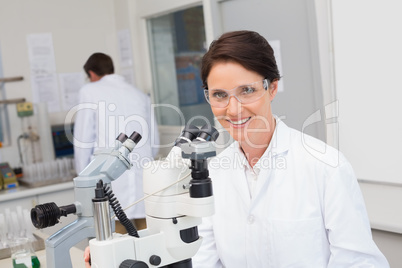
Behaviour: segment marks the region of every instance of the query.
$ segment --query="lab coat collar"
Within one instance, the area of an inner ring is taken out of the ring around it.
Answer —
[[[231,150],[233,159],[232,163],[241,163],[241,169],[243,173],[247,169],[252,169],[257,174],[258,178],[255,192],[251,201],[248,191],[243,191],[248,188],[246,177],[244,176],[233,176],[233,179],[237,181],[234,185],[240,197],[248,209],[252,209],[262,192],[268,187],[270,175],[272,171],[272,165],[275,161],[274,158],[284,154],[288,151],[290,144],[290,128],[276,116],[276,127],[270,144],[253,169],[250,166],[240,147],[239,143],[236,140],[231,146]],[[241,171],[237,169],[237,172]]]
[[[105,75],[99,80],[102,81],[111,81],[115,80],[124,81],[124,77],[116,74],[107,74],[109,75]]]
[[[276,120],[276,128],[272,139],[270,145],[272,153],[272,157],[277,155],[282,154],[288,151],[290,146],[290,129],[279,117],[275,116],[274,116]]]
[[[284,153],[288,151],[289,147],[290,137],[290,130],[288,126],[278,117],[274,115],[276,122],[276,127],[270,143],[268,147],[262,156],[253,168],[257,175],[259,174],[261,163],[262,159],[269,157],[275,157]],[[239,155],[241,159],[241,163],[243,163],[245,168],[252,169],[249,164],[242,151],[238,142],[236,140],[233,145],[235,153]]]

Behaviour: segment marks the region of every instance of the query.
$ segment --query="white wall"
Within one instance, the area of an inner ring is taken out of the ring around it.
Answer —
[[[319,120],[306,127],[306,123],[311,115],[324,109],[324,105],[322,93],[323,85],[321,79],[321,73],[318,48],[319,43],[316,12],[314,0],[286,0],[280,1],[240,0],[238,1],[224,1],[220,3],[221,25],[223,32],[237,30],[253,30],[258,32],[268,40],[279,40],[281,47],[282,71],[281,75],[284,85],[284,91],[277,94],[273,102],[273,113],[283,118],[285,123],[294,128],[323,140],[326,139],[326,129],[325,120]]]
[[[402,107],[399,103],[402,96],[400,77],[402,70],[402,38],[400,34],[402,2],[390,0],[332,0],[335,76],[337,95],[339,106],[339,148],[349,160],[354,168],[365,200],[375,241],[390,263],[391,267],[401,267],[402,263],[401,253],[402,239],[402,217],[400,217],[402,208],[402,183],[401,170],[402,156],[400,152],[402,148],[402,126],[399,121],[402,113]]]
[[[352,0],[337,0],[332,2],[333,10],[333,17],[336,81],[339,102],[340,142],[340,148],[352,164],[359,179],[386,182],[402,183],[401,170],[402,156],[400,152],[402,148],[402,127],[401,120],[402,108],[400,104],[402,97],[402,86],[400,77],[402,72],[402,35],[400,34],[402,22],[402,2],[391,0]]]
[[[95,52],[103,52],[111,55],[114,59],[118,58],[117,50],[116,21],[121,28],[123,24],[128,25],[128,22],[124,22],[122,16],[115,15],[115,1],[111,0],[87,0],[55,1],[49,0],[35,1],[13,0],[0,0],[0,46],[2,58],[3,73],[4,77],[23,76],[25,80],[21,82],[5,83],[6,98],[19,98],[23,97],[32,102],[33,97],[30,80],[30,74],[27,41],[27,34],[48,33],[52,34],[57,73],[82,72],[82,66],[90,55]],[[12,146],[1,148],[2,161],[7,161],[13,166],[18,165],[18,154],[16,144],[17,137],[22,133],[21,124],[21,119],[17,117],[15,105],[9,105],[10,122],[12,141]],[[63,124],[66,112],[58,112],[49,115],[51,124]],[[123,4],[127,1],[116,1]]]

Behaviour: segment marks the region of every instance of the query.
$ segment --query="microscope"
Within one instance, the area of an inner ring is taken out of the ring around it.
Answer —
[[[141,135],[134,131],[129,138],[123,133],[116,138],[114,149],[106,150],[96,152],[94,159],[74,180],[74,186],[75,202],[69,205],[58,207],[54,202],[38,205],[31,210],[31,221],[35,227],[41,229],[52,226],[59,222],[60,217],[70,214],[75,214],[78,216],[76,220],[58,231],[52,235],[45,241],[47,266],[52,268],[67,267],[72,267],[69,251],[69,249],[84,239],[95,237],[98,226],[103,223],[97,221],[94,217],[93,199],[95,199],[95,191],[97,184],[100,180],[110,184],[110,182],[116,179],[132,166],[127,156],[141,139]]]
[[[191,258],[196,254],[203,240],[198,234],[198,227],[203,217],[209,216],[214,213],[214,204],[211,181],[208,170],[208,158],[215,156],[216,152],[213,142],[218,137],[219,131],[207,124],[200,129],[188,124],[177,139],[166,159],[147,163],[143,169],[145,205],[147,229],[138,231],[126,217],[108,185],[113,180],[119,177],[130,165],[127,156],[138,141],[140,136],[137,132],[125,140],[119,136],[114,150],[97,154],[95,158],[79,176],[74,179],[76,200],[75,204],[59,208],[53,202],[52,209],[48,209],[49,204],[40,205],[31,211],[31,217],[35,227],[42,228],[52,225],[42,223],[44,218],[48,218],[43,211],[52,210],[53,214],[57,215],[52,221],[53,225],[57,222],[60,215],[65,216],[70,213],[78,214],[78,220],[53,235],[46,241],[47,261],[49,267],[72,267],[68,252],[70,247],[87,237],[96,237],[89,241],[92,267],[101,268],[124,267],[139,268],[156,267],[179,268],[192,268]],[[114,227],[111,219],[110,206],[122,224],[126,227],[128,234],[123,235],[112,232]],[[128,141],[131,146],[124,145]]]
[[[175,140],[175,144],[165,160],[149,162],[143,170],[146,219],[147,223],[147,229],[138,231],[138,236],[115,234],[109,235],[111,230],[107,230],[89,242],[90,247],[92,267],[103,268],[119,267],[146,268],[151,267],[188,268],[192,267],[191,257],[195,255],[202,243],[202,238],[198,234],[198,225],[201,224],[202,217],[211,216],[214,212],[214,203],[211,180],[209,176],[207,159],[216,155],[215,147],[211,141],[215,141],[219,133],[215,128],[206,125],[200,129],[190,125],[185,128],[179,138]]]

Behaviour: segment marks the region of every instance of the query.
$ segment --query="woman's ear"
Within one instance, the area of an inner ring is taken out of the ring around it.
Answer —
[[[271,82],[268,89],[269,90],[270,98],[271,103],[275,97],[278,90],[278,80],[274,80],[276,81]]]

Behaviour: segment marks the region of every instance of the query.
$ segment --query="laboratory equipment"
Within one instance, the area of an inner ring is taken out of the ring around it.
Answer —
[[[51,140],[51,131],[48,114],[47,105],[46,103],[38,103],[34,104],[23,102],[17,104],[17,113],[21,121],[22,129],[22,133],[18,136],[17,141],[18,148],[20,159],[20,164],[23,166],[44,161],[52,161],[55,157],[53,149],[49,144]]]
[[[13,252],[11,248],[16,245],[17,239],[25,239],[29,241],[30,245],[26,245],[33,248],[31,249],[35,251],[39,250],[43,250],[45,247],[43,239],[33,233],[33,228],[30,217],[30,212],[28,209],[24,209],[20,206],[16,206],[11,204],[11,207],[6,207],[2,210],[0,210],[0,259],[10,258]]]
[[[117,234],[109,235],[110,230],[105,229],[99,233],[95,239],[90,240],[91,263],[93,267],[101,268],[124,267],[144,267],[192,268],[191,258],[196,254],[203,240],[198,234],[198,226],[201,222],[201,217],[209,216],[214,213],[214,202],[212,190],[212,182],[209,177],[207,159],[216,155],[215,147],[211,141],[215,140],[219,134],[215,129],[207,125],[200,130],[193,126],[186,127],[180,137],[176,140],[175,145],[165,160],[150,162],[144,169],[144,193],[147,197],[144,202],[146,211],[147,229],[138,231],[138,235],[125,235]]]
[[[15,239],[10,242],[11,256],[12,261],[13,265],[13,268],[40,268],[40,263],[38,258],[36,255],[31,242],[28,238],[24,237],[20,237]]]
[[[5,86],[4,88],[5,83],[12,82],[22,81],[24,77],[12,77],[4,78],[0,77],[0,142],[4,145],[10,145],[11,143],[10,139],[11,133],[7,105],[21,102],[25,101],[25,98],[11,99],[7,99],[6,97]],[[0,54],[0,76],[2,75],[1,56]]]
[[[31,102],[21,102],[16,104],[17,111],[17,115],[20,117],[31,116],[33,115],[33,106]]]
[[[18,182],[16,176],[14,172],[8,163],[4,162],[5,163],[0,163],[0,189],[4,188],[5,189],[13,188],[18,186]]]
[[[60,267],[72,267],[69,251],[70,248],[75,245],[83,239],[95,237],[95,225],[92,204],[92,200],[95,196],[96,183],[100,180],[107,184],[116,179],[131,166],[128,156],[129,154],[141,139],[141,135],[134,131],[129,138],[125,134],[121,134],[117,137],[115,147],[110,150],[104,150],[95,152],[94,159],[74,180],[75,203],[68,205],[59,207],[54,203],[49,203],[38,205],[31,210],[31,220],[35,227],[40,228],[45,228],[54,225],[59,222],[60,217],[70,214],[77,214],[77,220],[66,226],[49,237],[45,242],[46,252],[46,260],[47,266],[51,268]]]
[[[74,155],[74,147],[72,142],[72,137],[68,137],[72,135],[74,127],[74,124],[64,124],[62,125],[52,125],[51,127],[51,131],[54,150],[54,153],[56,158],[67,157],[73,157]]]
[[[110,182],[117,177],[130,166],[127,156],[119,148],[121,141],[119,137],[115,150],[108,152],[98,153],[95,158],[74,181],[76,202],[71,205],[60,207],[53,203],[36,206],[31,212],[31,220],[37,228],[44,228],[56,224],[60,217],[73,213],[78,214],[78,220],[54,234],[46,242],[47,263],[49,267],[72,267],[68,252],[70,247],[87,237],[97,237],[90,240],[92,267],[154,267],[187,268],[192,267],[191,260],[201,245],[202,239],[198,234],[198,226],[201,222],[201,217],[213,215],[214,211],[211,179],[208,176],[207,159],[216,154],[212,141],[217,138],[218,132],[213,127],[205,126],[200,130],[196,127],[188,126],[183,131],[180,137],[176,140],[175,145],[165,160],[149,162],[144,168],[144,193],[148,197],[145,201],[147,224],[147,229],[138,231],[127,223],[127,218],[121,217],[122,210],[110,190]],[[108,202],[129,233],[125,235],[112,233],[114,227],[108,212]]]
[[[24,172],[23,177],[18,180],[20,184],[29,187],[37,187],[49,185],[68,181],[72,181],[76,174],[74,167],[74,159],[65,157],[66,158],[57,158],[53,160],[29,164],[25,164],[23,170]]]

